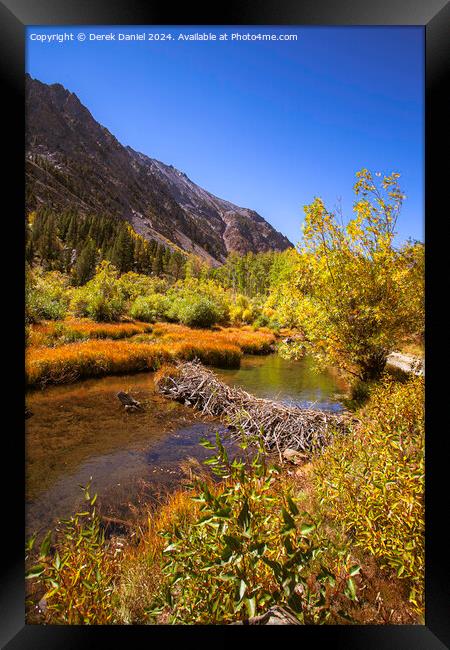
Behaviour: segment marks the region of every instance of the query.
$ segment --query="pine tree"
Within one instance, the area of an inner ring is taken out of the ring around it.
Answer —
[[[80,285],[84,284],[94,276],[97,259],[97,251],[95,243],[92,239],[88,239],[79,256],[73,268],[73,284]]]

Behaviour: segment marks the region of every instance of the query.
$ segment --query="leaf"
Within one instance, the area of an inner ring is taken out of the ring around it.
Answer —
[[[33,549],[36,537],[36,533],[35,533],[27,540],[26,545],[26,551],[29,552]]]
[[[287,498],[287,500],[290,512],[294,516],[298,515],[299,511],[295,503],[290,495],[288,495]]]
[[[361,568],[359,565],[354,565],[350,568],[349,573],[349,575],[352,576],[356,575],[360,572]]]
[[[239,589],[239,600],[243,600],[242,599],[244,596],[247,589],[247,585],[245,581],[241,579]]]
[[[204,447],[208,449],[215,449],[215,445],[205,438],[203,436],[201,439],[200,437],[199,443]]]
[[[302,524],[300,528],[300,531],[303,536],[305,536],[307,535],[314,530],[316,526],[313,524]]]
[[[30,579],[35,578],[43,574],[45,570],[45,569],[44,565],[40,564],[36,565],[29,570],[25,575],[25,579]]]
[[[249,598],[245,599],[245,603],[247,608],[249,618],[251,618],[255,616],[256,608],[256,604],[255,597],[251,597],[253,598]]]
[[[46,557],[48,554],[50,549],[52,533],[51,531],[48,531],[44,539],[41,544],[40,548],[40,552],[39,554],[41,558]]]
[[[245,498],[243,506],[238,516],[237,520],[239,525],[243,530],[247,530],[249,526],[250,522],[250,514],[248,506],[248,500],[249,499]]]
[[[176,549],[177,547],[176,543],[172,543],[166,547],[163,551],[163,553],[168,553]]]
[[[349,579],[347,583],[348,593],[351,600],[356,600],[356,589],[355,584],[352,578],[349,578]]]

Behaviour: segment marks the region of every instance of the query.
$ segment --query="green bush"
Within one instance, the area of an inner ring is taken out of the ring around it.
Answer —
[[[39,268],[27,271],[26,278],[26,299],[25,304],[26,312],[25,317],[26,323],[35,323],[45,319],[50,320],[54,320],[63,319],[67,314],[70,297],[70,291],[68,287],[68,278],[61,273],[57,271],[46,272]]]
[[[359,567],[351,564],[347,549],[337,549],[321,529],[321,524],[305,512],[300,512],[298,505],[288,490],[276,487],[280,482],[277,468],[267,468],[262,448],[254,458],[229,460],[218,434],[216,440],[217,454],[206,462],[224,482],[220,487],[211,488],[211,482],[195,479],[193,500],[201,504],[198,519],[182,518],[171,522],[169,528],[161,532],[167,544],[162,554],[167,559],[162,567],[163,581],[148,614],[154,618],[165,612],[171,623],[198,624],[220,624],[245,619],[262,613],[275,604],[289,606],[303,624],[339,621],[338,611],[348,599],[356,601],[356,586],[352,577],[359,572]],[[207,448],[216,448],[205,439],[202,443]]]
[[[146,296],[138,296],[132,305],[129,313],[132,318],[140,321],[153,323],[164,318],[168,308],[168,302],[165,296],[158,294],[153,294]]]
[[[70,305],[71,309],[75,316],[80,317],[88,317],[99,322],[113,322],[119,320],[121,316],[125,313],[126,304],[118,282],[118,273],[114,266],[109,262],[103,261],[97,268],[95,277],[82,287],[75,290]]]
[[[362,413],[360,425],[352,432],[329,447],[315,465],[316,489],[324,513],[340,522],[356,544],[380,560],[381,565],[394,571],[399,578],[408,580],[410,590],[410,601],[420,610],[423,604],[424,582],[424,391],[423,378],[414,378],[405,383],[399,383],[387,377],[382,383],[372,389],[369,401]]]
[[[165,292],[167,289],[167,281],[161,278],[151,277],[133,272],[129,272],[122,275],[117,282],[124,299],[132,304],[138,297],[147,297],[154,294],[159,294]]]
[[[190,327],[209,327],[220,321],[220,316],[219,311],[215,303],[208,298],[195,296],[191,298],[180,298],[174,302],[168,312],[169,316]]]
[[[252,326],[255,330],[262,327],[266,327],[270,324],[270,320],[266,315],[262,314],[261,314],[253,321]]]

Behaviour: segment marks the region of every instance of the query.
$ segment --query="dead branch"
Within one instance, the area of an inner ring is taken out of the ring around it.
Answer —
[[[202,365],[197,359],[191,362],[179,362],[172,372],[168,369],[163,375],[157,378],[156,384],[159,391],[170,398],[192,406],[206,415],[218,416],[225,420],[234,436],[251,435],[261,437],[264,445],[268,451],[275,449],[280,453],[288,448],[298,451],[312,451],[321,449],[329,443],[336,434],[346,432],[351,419],[348,414],[336,414],[313,409],[287,405],[270,400],[256,397],[237,387],[231,387],[221,382],[213,372]]]

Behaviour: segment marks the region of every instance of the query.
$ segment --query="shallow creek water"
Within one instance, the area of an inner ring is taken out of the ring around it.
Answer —
[[[57,519],[70,516],[82,502],[81,485],[86,485],[92,476],[92,492],[97,492],[100,510],[104,515],[129,520],[143,503],[157,501],[163,492],[180,484],[189,475],[189,466],[210,456],[210,452],[198,443],[202,436],[214,441],[216,431],[220,431],[225,443],[233,453],[238,450],[227,438],[226,430],[217,420],[202,417],[191,409],[162,397],[155,392],[152,372],[80,381],[72,385],[48,387],[44,390],[29,392],[26,401],[33,414],[26,422],[26,520],[27,534],[48,529]],[[314,374],[309,360],[287,361],[276,355],[244,357],[240,370],[214,370],[229,385],[238,385],[256,395],[300,405],[335,410],[342,409],[339,399],[346,388],[330,373]],[[145,405],[144,412],[126,413],[115,395],[123,389]]]

